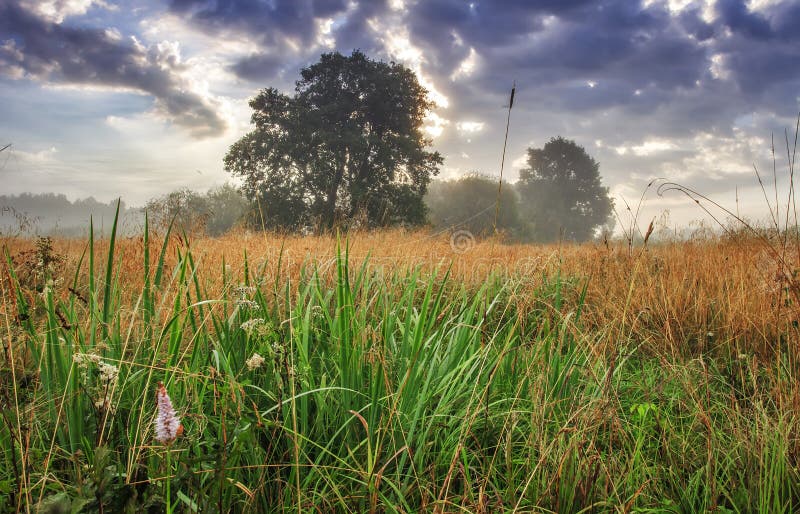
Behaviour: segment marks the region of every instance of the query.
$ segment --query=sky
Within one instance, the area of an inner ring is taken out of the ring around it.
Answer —
[[[402,63],[414,70],[438,107],[427,117],[425,133],[445,159],[439,178],[453,178],[469,172],[499,175],[510,87],[516,83],[504,177],[513,182],[525,164],[526,148],[540,148],[554,135],[574,140],[596,159],[625,225],[629,224],[626,203],[634,209],[646,190],[641,220],[667,215],[671,225],[685,225],[704,215],[695,203],[672,191],[660,196],[646,186],[656,177],[678,182],[705,194],[743,216],[764,220],[770,211],[753,168],[759,169],[774,207],[773,182],[778,182],[779,203],[785,203],[788,189],[786,133],[792,145],[800,101],[800,3],[795,0],[359,0],[0,0],[0,147],[11,142],[12,148],[0,153],[0,193],[52,192],[107,201],[121,195],[129,205],[141,205],[150,198],[186,185],[200,191],[232,180],[221,163],[228,146],[251,130],[248,99],[267,86],[291,93],[301,69],[317,61],[323,52],[361,50],[372,58]],[[773,178],[772,138],[775,142],[777,179]]]

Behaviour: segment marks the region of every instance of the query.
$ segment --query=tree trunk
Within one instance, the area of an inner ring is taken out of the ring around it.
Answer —
[[[370,161],[369,159],[372,149],[372,145],[368,144],[365,154],[361,162],[357,167],[358,171],[352,181],[350,216],[354,217],[358,215],[360,210],[366,208],[366,200],[365,196],[369,188],[368,174]]]
[[[325,209],[325,219],[324,221],[326,226],[329,230],[333,228],[335,220],[335,213],[338,194],[338,190],[345,172],[345,162],[343,161],[338,167],[335,173],[334,179],[327,194]]]

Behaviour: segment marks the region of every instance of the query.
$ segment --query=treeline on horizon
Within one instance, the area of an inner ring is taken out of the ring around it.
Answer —
[[[151,199],[143,209],[120,209],[123,232],[136,229],[146,211],[150,225],[216,236],[238,227],[292,233],[319,233],[340,230],[433,226],[437,230],[469,230],[475,237],[501,233],[510,240],[523,242],[586,241],[613,228],[613,203],[599,173],[599,163],[574,141],[556,135],[541,148],[527,148],[527,162],[515,184],[498,185],[495,179],[474,173],[449,181],[437,181],[445,157],[431,148],[432,140],[424,137],[424,119],[436,106],[412,70],[398,63],[375,60],[357,50],[348,56],[335,52],[321,55],[319,62],[302,69],[293,94],[286,94],[273,87],[264,88],[250,101],[252,130],[233,143],[223,158],[224,170],[240,181],[238,186],[227,184],[202,193],[185,188]],[[39,197],[0,197],[0,207],[9,213],[0,223],[0,231],[74,236],[85,232],[90,216],[101,229],[117,207],[112,204],[102,204],[91,198],[70,202],[63,194]],[[515,90],[511,91],[508,108],[512,109]]]
[[[427,209],[427,226],[434,230],[467,230],[479,238],[495,234],[495,229],[509,240],[522,242],[545,241],[552,235],[537,232],[535,223],[530,217],[531,206],[524,204],[518,191],[519,185],[504,181],[500,188],[497,179],[474,172],[456,179],[432,181],[424,198]],[[124,200],[120,202],[120,233],[130,235],[142,229],[146,211],[151,227],[164,231],[172,223],[175,230],[216,237],[235,229],[261,230],[261,210],[258,204],[250,203],[236,186],[228,183],[203,192],[182,188],[151,199],[142,207],[129,207]],[[83,237],[88,236],[90,218],[96,235],[108,235],[116,213],[117,201],[101,202],[91,196],[70,201],[66,195],[54,193],[23,193],[19,195],[0,195],[0,235]],[[338,223],[337,229],[363,228],[357,219]],[[320,227],[309,225],[302,228],[304,234],[321,232]],[[614,226],[610,223],[607,228],[609,232]]]
[[[90,216],[93,221],[95,232],[99,234],[109,234],[114,221],[117,207],[117,201],[101,202],[91,196],[71,201],[64,193],[26,193],[16,195],[0,195],[0,235],[56,235],[66,237],[75,237],[88,235]],[[123,200],[119,204],[121,226],[128,226],[136,209],[129,209]]]

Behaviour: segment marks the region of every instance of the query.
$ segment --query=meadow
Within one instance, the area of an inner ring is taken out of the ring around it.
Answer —
[[[57,240],[6,238],[1,278],[3,359],[0,371],[0,512],[744,512],[780,513],[800,511],[800,460],[797,254],[784,235],[735,234],[656,244],[514,245],[491,239],[454,249],[447,234],[398,230],[306,237],[244,232],[213,238],[145,230],[140,236]],[[159,382],[169,396],[183,427],[165,440],[155,430]]]

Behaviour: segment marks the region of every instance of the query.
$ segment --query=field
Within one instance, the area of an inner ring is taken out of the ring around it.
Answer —
[[[398,230],[325,237],[242,233],[211,239],[145,232],[138,238],[63,240],[6,239],[2,277],[3,362],[0,372],[0,511],[83,512],[741,512],[786,513],[800,511],[800,380],[798,309],[794,253],[778,238],[737,235],[633,247],[623,244],[528,246],[486,240],[471,248],[451,247],[449,236]],[[155,437],[156,392],[161,381],[183,425],[173,437]]]

